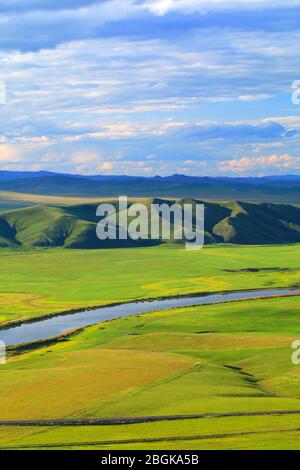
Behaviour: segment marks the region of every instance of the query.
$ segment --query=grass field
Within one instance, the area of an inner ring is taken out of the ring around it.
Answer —
[[[27,194],[15,192],[5,191],[0,191],[0,211],[3,205],[4,210],[8,204],[15,205],[21,204],[22,205],[47,204],[57,205],[80,204],[105,200],[105,198],[71,197],[44,195]]]
[[[11,322],[77,308],[106,304],[115,302],[193,293],[240,289],[283,287],[295,287],[300,285],[300,245],[245,247],[245,246],[207,247],[198,252],[189,252],[179,247],[169,246],[128,249],[94,250],[68,250],[60,249],[20,250],[0,249],[0,258],[3,268],[0,272],[0,323]],[[264,270],[256,272],[239,271],[249,268],[259,268]],[[278,272],[277,268],[286,268]]]
[[[261,449],[300,448],[299,415],[276,415],[277,411],[300,410],[300,367],[291,363],[291,343],[300,337],[300,296],[247,301],[176,309],[127,317],[87,328],[75,335],[52,345],[13,356],[0,371],[0,420],[23,420],[142,416],[166,416],[182,414],[256,412],[274,411],[271,415],[192,419],[123,425],[75,427],[0,427],[0,448],[131,449]],[[0,255],[5,270],[1,270],[1,322],[38,316],[72,308],[142,298],[221,290],[295,286],[300,283],[299,245],[286,246],[242,247],[238,246],[208,247],[200,252],[189,252],[177,247],[165,247],[92,251],[41,250],[27,251],[2,250]],[[254,272],[240,271],[255,268]]]
[[[2,420],[137,416],[259,411],[300,410],[300,369],[291,363],[291,342],[300,337],[299,297],[249,301],[218,305],[186,308],[125,318],[88,328],[64,342],[14,357],[0,370],[0,415]],[[160,448],[164,449],[189,448],[300,448],[299,415],[276,416],[277,415],[195,419],[115,426],[1,428],[0,433],[0,447],[106,448]]]
[[[85,204],[97,202],[101,202],[111,200],[111,198],[97,197],[89,197],[63,196],[31,194],[8,191],[0,191],[0,211],[5,210],[9,210],[21,207],[40,204],[47,205],[63,206],[68,205]],[[134,201],[141,201],[147,198],[134,198]]]

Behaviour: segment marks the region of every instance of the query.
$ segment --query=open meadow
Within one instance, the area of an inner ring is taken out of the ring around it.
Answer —
[[[183,308],[132,316],[88,327],[71,336],[39,348],[16,351],[0,369],[0,420],[54,420],[159,416],[161,421],[93,426],[0,426],[0,448],[133,449],[222,449],[300,448],[300,368],[291,362],[291,343],[300,338],[300,297],[292,296]],[[1,271],[1,323],[31,318],[70,309],[130,300],[202,292],[300,286],[299,245],[261,247],[233,246],[206,247],[201,252],[190,252],[175,246],[113,250],[2,250],[0,256],[5,269]],[[191,416],[207,413],[213,416],[207,417]],[[189,419],[179,419],[178,415],[189,415]],[[214,413],[228,414],[218,418]],[[290,414],[295,409],[299,414]]]
[[[0,270],[0,323],[13,322],[69,310],[126,301],[206,292],[283,287],[300,287],[300,245],[240,246],[235,245],[209,246],[200,251],[188,251],[177,245],[155,247],[94,250],[38,249],[32,250],[0,249],[1,264],[4,268]]]
[[[130,317],[90,327],[67,340],[13,357],[0,370],[0,414],[2,420],[23,420],[162,416],[161,422],[106,426],[42,427],[3,427],[0,432],[0,446],[12,448],[109,448],[113,449],[156,448],[168,449],[185,448],[263,448],[300,447],[299,415],[279,413],[300,409],[300,368],[291,363],[291,343],[300,336],[299,297],[245,301],[227,304],[185,308]],[[204,413],[232,413],[233,416],[168,421],[162,417],[178,415],[192,415]],[[247,412],[263,414],[247,416]],[[234,413],[246,413],[240,416]]]

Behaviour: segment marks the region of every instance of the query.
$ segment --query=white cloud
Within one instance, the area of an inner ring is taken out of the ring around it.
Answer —
[[[39,8],[36,2],[28,8],[24,10],[18,8],[12,9],[1,15],[0,19],[2,24],[8,24],[12,22],[19,23],[19,25],[37,24],[40,26],[49,26],[51,25],[72,22],[78,22],[83,23],[88,22],[88,26],[99,25],[112,21],[122,20],[136,15],[140,9],[139,5],[133,0],[119,0],[97,1],[96,0],[88,5],[76,6],[76,4],[70,7],[70,3],[64,5],[64,1],[56,8],[50,8],[48,3],[48,8]]]
[[[17,145],[0,144],[0,162],[3,163],[17,163],[21,161],[23,157],[22,158],[22,153],[20,148]]]
[[[221,35],[216,31],[204,30],[200,33],[183,39],[179,43],[166,40],[99,39],[62,44],[54,49],[44,49],[37,52],[0,52],[0,58],[6,59],[1,71],[6,80],[8,91],[7,105],[1,108],[0,122],[2,134],[11,140],[17,137],[27,139],[63,139],[73,141],[89,138],[112,138],[146,132],[150,120],[141,122],[136,115],[154,113],[158,116],[173,116],[177,113],[198,109],[210,103],[245,103],[253,101],[263,101],[284,91],[289,92],[289,85],[295,77],[295,71],[300,69],[300,61],[297,49],[300,39],[300,32],[292,32],[283,34],[223,31]],[[124,119],[125,114],[136,116],[129,122]]]
[[[96,162],[102,159],[99,153],[92,150],[88,151],[89,150],[85,150],[83,151],[78,151],[73,153],[70,158],[70,162],[76,164],[88,164]]]
[[[264,9],[269,8],[283,8],[299,6],[300,2],[299,0],[227,0],[152,0],[148,0],[143,5],[144,8],[159,16],[164,15],[170,12],[178,12],[187,14],[196,13],[194,12],[206,13],[210,11],[218,11],[242,9],[253,9],[260,8]]]
[[[97,170],[103,172],[101,171],[107,172],[105,171],[112,170],[113,168],[113,163],[111,162],[102,162],[98,164],[96,168]]]
[[[297,114],[290,101],[290,85],[300,69],[299,45],[300,33],[296,28],[289,28],[285,22],[264,29],[263,13],[258,27],[247,21],[247,26],[227,20],[232,15],[224,15],[226,27],[219,25],[223,15],[211,15],[210,21],[191,21],[187,18],[174,20],[153,17],[171,12],[186,13],[230,10],[236,14],[241,8],[250,8],[249,0],[200,0],[138,1],[130,0],[90,1],[84,0],[41,2],[37,12],[35,0],[12,0],[16,6],[20,4],[19,11],[8,6],[0,18],[1,27],[0,38],[20,30],[20,37],[30,39],[23,28],[33,28],[34,47],[7,49],[0,49],[0,79],[5,79],[7,86],[7,103],[0,112],[1,142],[9,146],[0,158],[0,162],[16,166],[20,160],[31,166],[40,164],[46,168],[83,171],[162,173],[180,171],[201,172],[200,160],[208,160],[211,164],[209,170],[215,171],[217,159],[228,159],[238,162],[240,155],[258,156],[273,152],[294,155],[299,147],[299,136],[291,132],[288,136],[286,130],[300,130],[300,119],[296,116],[278,117],[278,114]],[[300,5],[300,1],[273,1],[253,0],[251,8],[288,7]],[[54,38],[54,43],[43,45],[44,32]],[[137,16],[142,19],[122,24],[117,22]],[[93,28],[113,20],[114,27]],[[293,164],[293,160],[281,160],[277,164]],[[243,165],[230,164],[228,171]],[[168,23],[172,26],[168,31],[163,30]],[[147,159],[147,155],[155,155],[155,159]],[[241,115],[246,120],[237,123]],[[249,163],[251,172],[257,169]],[[136,162],[146,160],[144,166]],[[257,165],[267,163],[259,159]]]
[[[19,20],[23,24],[37,22],[42,25],[47,24],[72,21],[88,22],[88,26],[97,25],[112,21],[117,21],[135,17],[145,11],[155,15],[164,15],[171,12],[177,12],[185,14],[199,13],[206,13],[212,11],[260,9],[277,8],[286,8],[295,7],[300,5],[300,0],[183,0],[95,0],[70,2],[65,0],[58,2],[52,3],[41,0],[39,2],[10,0],[9,3],[2,0],[2,9],[1,22],[5,24],[12,20],[16,21]]]
[[[42,163],[51,164],[55,164],[65,160],[66,159],[66,155],[62,152],[48,152],[41,157],[41,161]]]
[[[238,159],[234,159],[226,161],[219,163],[218,167],[220,171],[228,173],[244,173],[251,172],[259,170],[300,170],[300,158],[284,154],[282,155],[274,154],[272,155],[256,157],[243,157]]]

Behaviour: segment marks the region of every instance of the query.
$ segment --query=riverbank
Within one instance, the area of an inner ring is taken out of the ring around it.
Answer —
[[[102,250],[43,250],[17,251],[0,249],[0,258],[5,267],[0,274],[0,326],[15,325],[20,323],[54,315],[61,312],[76,312],[86,309],[139,300],[145,300],[186,295],[250,289],[297,288],[300,282],[300,245],[274,246],[259,247],[239,246],[206,247],[199,252],[189,252],[179,247],[166,247]],[[279,259],[284,260],[284,267],[290,271],[274,271]],[[264,269],[257,272],[247,272],[246,269]],[[238,272],[226,272],[225,269],[234,270],[245,270]]]
[[[244,433],[255,432],[256,439],[247,438],[248,444],[265,440],[265,431],[269,431],[276,447],[276,436],[281,429],[291,433],[290,442],[295,446],[300,433],[295,430],[299,416],[293,413],[300,409],[298,368],[291,363],[291,343],[298,339],[300,296],[289,296],[174,309],[129,316],[82,329],[64,340],[42,345],[37,349],[29,349],[11,358],[5,366],[1,366],[0,383],[0,412],[2,421],[36,423],[41,426],[0,426],[0,447],[36,446],[40,447],[71,446],[78,448],[85,445],[97,448],[120,446],[150,446],[154,438],[156,446],[163,447],[166,438],[187,438],[187,446],[221,446],[220,441],[234,439],[236,446],[242,445]],[[181,418],[170,421],[154,421],[161,417],[172,418]],[[192,419],[192,415],[204,415],[201,419]],[[91,421],[93,425],[72,425]],[[150,422],[138,422],[145,416]],[[125,422],[127,417],[134,422]]]
[[[134,315],[140,315],[151,312],[190,307],[241,301],[263,299],[300,295],[300,290],[274,289],[266,290],[259,290],[237,291],[207,294],[180,296],[176,296],[163,299],[157,299],[148,301],[144,300],[131,303],[118,304],[96,309],[88,309],[77,312],[72,312],[68,315],[64,313],[61,315],[55,315],[47,319],[43,318],[38,321],[23,322],[19,326],[3,329],[0,333],[0,340],[4,342],[7,346],[19,345],[19,349],[26,348],[26,343],[31,343],[36,344],[52,338],[59,338],[71,331],[95,324],[118,319],[124,317]]]

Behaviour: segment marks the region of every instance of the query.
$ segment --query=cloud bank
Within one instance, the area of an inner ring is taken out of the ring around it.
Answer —
[[[7,103],[0,105],[0,165],[10,169],[43,169],[82,172],[165,174],[179,172],[194,174],[238,173],[272,172],[299,171],[298,161],[300,120],[298,107],[291,103],[291,83],[299,79],[300,61],[298,46],[300,39],[300,1],[236,0],[114,0],[100,1],[66,0],[47,2],[43,0],[2,0],[0,8],[0,80],[6,81]]]

